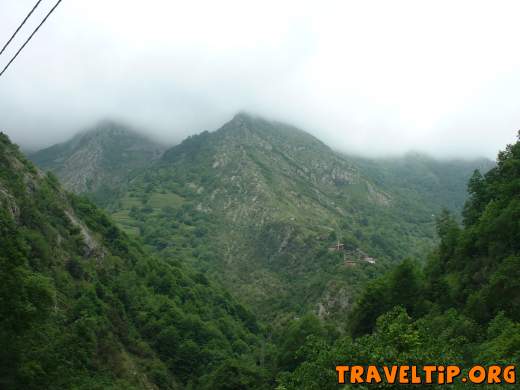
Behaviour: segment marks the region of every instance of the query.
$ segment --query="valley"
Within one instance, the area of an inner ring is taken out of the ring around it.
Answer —
[[[440,161],[416,154],[390,160],[374,160],[337,153],[310,135],[291,126],[240,113],[220,129],[196,135],[171,148],[154,144],[153,158],[144,158],[126,171],[123,161],[103,169],[106,175],[88,177],[98,167],[111,162],[105,155],[128,157],[125,147],[145,153],[132,142],[119,143],[127,134],[123,126],[111,124],[108,131],[85,132],[71,144],[58,145],[30,157],[48,165],[48,174],[35,167],[4,134],[0,139],[0,228],[1,296],[3,301],[0,331],[2,371],[0,383],[4,388],[53,388],[190,389],[333,389],[336,385],[334,366],[339,362],[392,364],[401,359],[421,365],[432,361],[466,366],[499,361],[509,364],[517,362],[518,322],[518,217],[518,143],[506,147],[495,164],[489,161]],[[84,192],[78,190],[71,171],[69,160],[79,162],[83,183],[98,183]],[[124,145],[122,150],[105,149],[97,137],[113,139],[107,145]],[[57,176],[63,176],[65,185],[79,194],[63,190]],[[467,194],[462,189],[461,180],[468,180]],[[484,175],[473,168],[488,169]]]
[[[518,2],[270,2],[218,1],[177,2],[0,0],[0,390],[416,390],[418,385],[434,389],[514,389],[520,365],[520,131],[519,90],[520,72]]]
[[[261,318],[281,324],[309,311],[330,319],[345,320],[363,284],[406,257],[425,258],[435,243],[435,218],[445,205],[459,214],[465,197],[465,183],[475,168],[491,168],[491,161],[438,161],[419,155],[411,155],[390,161],[370,160],[339,154],[311,135],[289,125],[271,121],[245,113],[240,113],[218,130],[195,135],[171,148],[162,147],[163,153],[154,160],[146,159],[122,176],[116,168],[125,164],[125,159],[107,166],[112,161],[104,157],[124,156],[130,142],[120,142],[124,134],[112,135],[109,131],[102,135],[115,139],[108,145],[121,145],[121,151],[112,154],[108,149],[98,155],[98,159],[106,162],[96,190],[83,192],[110,213],[115,222],[131,236],[138,237],[152,250],[167,259],[181,259],[220,283]],[[51,169],[67,184],[67,178],[76,175],[72,164],[59,165],[62,155],[51,158],[53,148],[35,154],[31,158],[44,169]],[[377,259],[376,264],[347,262],[342,253],[329,252],[328,247],[340,241],[351,249]],[[94,154],[89,143],[82,140],[64,161],[81,161],[81,156]],[[117,189],[104,196],[101,189],[118,183]],[[69,144],[53,147],[58,150],[70,150]],[[68,184],[68,189],[82,193],[75,185]],[[79,164],[86,168],[90,163],[86,161]],[[99,168],[91,164],[92,173]],[[98,133],[89,133],[92,140]]]

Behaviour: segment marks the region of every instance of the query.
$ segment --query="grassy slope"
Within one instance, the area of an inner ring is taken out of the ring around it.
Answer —
[[[406,170],[396,169],[378,178],[381,168],[336,154],[315,138],[293,127],[244,115],[239,115],[217,132],[194,136],[168,151],[154,168],[133,179],[125,196],[115,207],[117,221],[130,232],[139,233],[149,245],[166,255],[179,255],[201,269],[207,269],[242,299],[267,318],[287,313],[302,313],[310,309],[341,317],[350,306],[360,286],[367,280],[387,268],[390,264],[407,256],[423,257],[434,244],[434,213],[440,208],[438,203],[429,202],[417,180],[421,173],[417,170],[412,194],[402,190]],[[351,247],[360,248],[379,260],[377,265],[360,264],[354,267],[345,267],[341,255],[326,251],[337,240],[336,236]],[[432,184],[433,188],[451,188],[451,183]]]
[[[135,171],[149,166],[154,160],[158,159],[164,150],[164,146],[153,141],[125,125],[108,121],[103,121],[91,129],[77,135],[69,141],[62,144],[55,145],[31,154],[29,158],[42,169],[51,171],[57,175],[67,190],[87,195],[98,203],[114,198],[115,193],[131,174]]]
[[[172,258],[166,262],[152,256],[112,224],[102,212],[89,202],[63,191],[54,176],[45,175],[33,166],[4,135],[0,134],[0,302],[0,387],[8,389],[21,388],[179,388],[188,383],[200,389],[205,382],[211,389],[211,374],[231,359],[240,359],[244,372],[261,377],[254,356],[259,340],[259,329],[252,315],[220,288],[208,281],[206,277]]]

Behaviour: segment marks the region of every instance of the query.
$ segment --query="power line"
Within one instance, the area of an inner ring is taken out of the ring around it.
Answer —
[[[4,68],[0,73],[0,77],[2,76],[16,58],[37,32],[40,28],[46,21],[49,17],[55,10],[62,1],[63,0],[58,0],[56,4],[54,6],[48,13],[42,21],[36,28],[33,32],[13,57]]]
[[[42,0],[38,0],[38,1],[19,26],[18,27],[14,33],[3,47],[1,51],[0,52],[0,57],[7,47],[15,37],[20,30],[32,14],[39,5],[40,4]]]

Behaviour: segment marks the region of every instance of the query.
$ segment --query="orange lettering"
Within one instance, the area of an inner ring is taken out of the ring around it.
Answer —
[[[417,366],[412,366],[412,374],[411,383],[414,384],[420,384],[421,382],[421,378],[418,376],[417,371]]]
[[[338,383],[343,384],[345,383],[345,374],[349,369],[349,367],[347,366],[336,366],[336,370],[338,373]]]
[[[433,383],[432,374],[437,370],[436,366],[424,366],[423,369],[426,375],[425,382],[427,384],[431,384]]]
[[[468,374],[469,378],[472,383],[480,384],[480,383],[484,382],[486,375],[486,371],[484,367],[480,366],[475,366],[470,369],[470,370]]]
[[[389,384],[394,384],[397,374],[397,366],[392,366],[390,372],[387,366],[384,366],[383,369],[386,379]]]
[[[453,383],[455,378],[460,375],[461,371],[459,367],[449,365],[451,366],[447,366],[446,378],[446,382],[447,384],[451,384]]]
[[[401,366],[399,370],[399,383],[401,384],[405,384],[409,383],[408,374],[408,372],[410,368],[409,366]]]
[[[444,384],[445,382],[445,375],[444,370],[445,372],[445,367],[443,366],[439,366],[438,369],[438,376],[437,383],[440,384]]]
[[[501,372],[501,367],[494,365],[495,366],[490,366],[488,370],[488,376],[487,380],[488,384],[499,383],[501,382],[499,376]]]
[[[507,366],[506,368],[505,366],[503,373],[504,381],[509,384],[515,384],[516,382],[515,366]]]
[[[372,383],[373,380],[376,383],[381,383],[382,381],[382,379],[379,372],[378,371],[376,366],[368,366],[366,377],[366,382],[368,383]]]
[[[354,366],[351,368],[350,383],[363,383],[363,380],[362,375],[364,371],[364,368],[361,366]]]

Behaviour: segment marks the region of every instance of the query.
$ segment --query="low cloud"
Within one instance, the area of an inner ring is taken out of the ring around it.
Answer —
[[[516,49],[520,26],[516,20],[520,7],[516,1],[493,2],[485,1],[373,1],[355,2],[257,1],[195,1],[182,3],[159,0],[145,2],[129,0],[65,0],[0,81],[0,128],[25,147],[36,148],[58,142],[101,119],[115,118],[144,129],[152,136],[173,143],[192,133],[216,129],[241,109],[298,125],[337,149],[368,155],[384,155],[419,150],[438,156],[472,157],[482,155],[493,158],[506,143],[513,141],[520,124],[520,52]],[[33,0],[3,1],[0,5],[0,40],[4,43],[33,4]],[[39,10],[8,51],[0,59],[2,67],[35,25],[53,4],[55,0],[44,0]]]

